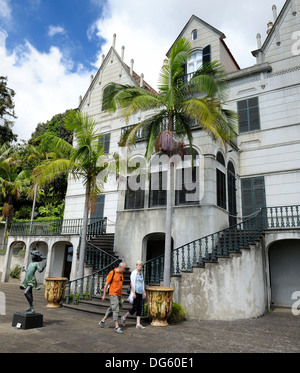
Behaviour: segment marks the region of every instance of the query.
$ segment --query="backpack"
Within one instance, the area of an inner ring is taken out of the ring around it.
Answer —
[[[112,279],[107,288],[106,294],[110,293],[109,292],[110,285],[112,282],[115,274],[115,270],[113,270],[113,274]]]

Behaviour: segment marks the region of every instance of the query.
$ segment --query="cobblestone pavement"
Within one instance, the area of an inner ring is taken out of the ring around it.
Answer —
[[[120,335],[114,332],[114,325],[111,319],[107,322],[111,327],[107,329],[100,328],[98,324],[100,318],[96,315],[63,308],[57,309],[47,309],[43,290],[34,292],[34,304],[36,311],[43,314],[43,327],[34,329],[25,330],[12,327],[13,314],[27,308],[27,303],[24,296],[17,283],[11,282],[7,283],[0,283],[0,292],[5,295],[6,315],[0,315],[0,353],[116,353],[137,354],[142,353],[151,354],[162,353],[166,354],[223,353],[300,353],[300,316],[294,316],[289,309],[276,310],[261,317],[247,320],[225,321],[202,321],[189,320],[162,328],[152,326],[145,324],[146,330],[136,330],[134,320],[130,320],[124,328],[124,334]]]

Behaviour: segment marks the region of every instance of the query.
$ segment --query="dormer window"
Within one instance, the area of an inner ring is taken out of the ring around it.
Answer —
[[[185,69],[185,81],[189,81],[197,70],[204,64],[211,61],[211,47],[212,46],[208,45],[205,48],[201,49],[197,49],[192,52],[190,60],[186,63],[184,67]]]
[[[191,57],[189,61],[188,62],[188,66],[187,73],[192,75],[196,71],[202,66],[203,60],[203,55],[202,50],[197,50],[191,54]]]
[[[192,40],[196,40],[198,36],[198,32],[196,29],[192,31]]]

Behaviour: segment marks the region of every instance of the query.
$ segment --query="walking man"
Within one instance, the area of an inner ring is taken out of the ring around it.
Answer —
[[[113,320],[115,323],[115,332],[122,334],[123,332],[118,324],[119,312],[120,308],[119,306],[122,294],[122,288],[124,280],[123,272],[126,270],[126,262],[121,262],[118,267],[111,271],[108,274],[104,288],[102,299],[104,301],[106,298],[106,294],[108,286],[109,286],[110,307],[108,308],[104,317],[99,323],[100,326],[105,328],[110,327],[106,323],[107,318],[112,314],[113,316]]]

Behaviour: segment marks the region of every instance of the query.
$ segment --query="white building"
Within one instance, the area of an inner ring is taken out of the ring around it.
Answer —
[[[238,112],[240,119],[238,139],[226,148],[221,147],[196,125],[193,129],[193,146],[198,156],[195,165],[199,173],[196,198],[192,202],[186,201],[184,192],[176,192],[173,204],[173,228],[172,232],[173,248],[180,248],[176,264],[185,257],[189,262],[195,248],[194,267],[185,263],[181,276],[172,278],[176,300],[186,308],[189,317],[210,318],[235,318],[259,316],[272,304],[280,306],[291,306],[293,292],[300,289],[299,271],[300,265],[300,99],[300,0],[287,0],[279,15],[273,5],[274,22],[268,25],[268,34],[257,37],[258,49],[252,52],[256,59],[256,64],[241,70],[224,41],[225,35],[194,15],[190,19],[177,38],[185,37],[191,42],[193,49],[191,61],[185,66],[187,75],[193,73],[202,61],[217,60],[223,64],[228,76],[229,87],[227,107]],[[95,217],[107,217],[107,233],[114,233],[114,251],[134,269],[136,260],[141,259],[145,262],[162,254],[164,249],[165,215],[165,193],[163,189],[151,190],[151,178],[144,177],[142,191],[120,190],[120,180],[111,177],[98,201]],[[118,143],[125,127],[138,123],[153,113],[140,112],[130,118],[130,122],[126,125],[119,113],[110,114],[102,110],[102,101],[105,88],[112,82],[141,86],[149,90],[153,90],[143,79],[134,72],[133,60],[127,66],[124,61],[124,47],[119,54],[115,48],[115,35],[113,44],[103,61],[95,77],[91,77],[90,86],[84,97],[80,99],[79,110],[88,114],[98,123],[107,153],[121,152]],[[265,226],[263,238],[246,249],[225,258],[219,254],[218,264],[199,263],[199,244],[201,237],[207,237],[206,245],[215,244],[220,237],[208,235],[221,231],[254,215],[266,206],[269,226]],[[80,219],[83,215],[84,189],[80,183],[69,180],[64,219]],[[142,160],[145,153],[145,143],[141,135],[136,143],[136,147],[125,154],[134,164]],[[72,278],[76,277],[76,261],[73,255]],[[174,183],[182,173],[180,164],[176,170]],[[9,245],[21,238],[10,237]],[[53,274],[50,263],[45,273]],[[9,263],[9,254],[7,254],[6,267]],[[187,247],[192,253],[186,254]],[[154,168],[152,172],[160,171]]]

